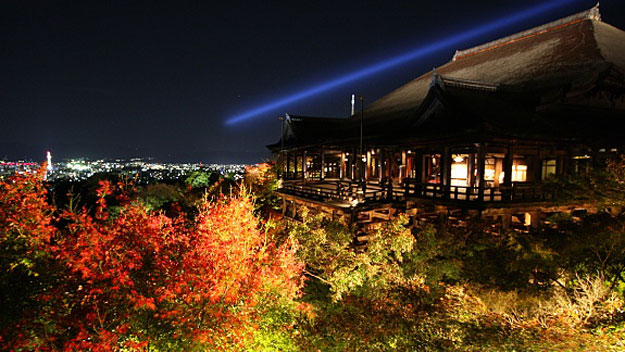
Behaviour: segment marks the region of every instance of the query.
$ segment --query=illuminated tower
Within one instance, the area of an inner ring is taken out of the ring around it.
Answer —
[[[49,172],[51,172],[53,169],[52,162],[51,158],[52,160],[51,152],[49,151],[46,152],[47,164],[46,171]]]

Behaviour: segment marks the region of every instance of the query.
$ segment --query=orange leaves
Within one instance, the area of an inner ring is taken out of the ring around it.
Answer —
[[[272,165],[268,163],[260,163],[262,164],[252,165],[246,166],[245,171],[245,175],[248,182],[252,182],[261,183],[265,182],[268,177],[270,177],[270,173]]]
[[[156,310],[156,306],[154,302],[154,298],[149,297],[137,296],[139,297],[134,297],[131,299],[135,302],[134,307],[138,309],[145,309],[152,310],[152,311]]]
[[[101,181],[94,212],[73,207],[60,211],[46,202],[46,191],[39,174],[17,176],[6,182],[0,182],[0,242],[13,241],[20,244],[15,262],[21,263],[35,254],[44,256],[53,263],[49,276],[56,278],[52,285],[37,298],[45,309],[29,312],[31,331],[27,334],[12,334],[25,345],[37,349],[110,351],[125,346],[129,348],[145,348],[148,339],[155,347],[163,336],[176,336],[176,341],[193,341],[210,349],[217,343],[236,344],[252,336],[248,333],[263,310],[258,308],[261,296],[270,293],[291,301],[299,295],[303,265],[295,257],[295,243],[289,242],[278,248],[268,242],[254,213],[254,205],[250,196],[244,193],[215,201],[204,200],[199,207],[197,216],[192,218],[178,211],[171,217],[147,210],[124,191],[123,186]],[[106,202],[114,196],[118,205],[112,212]],[[18,332],[29,324],[14,326]],[[167,350],[170,342],[162,341]]]
[[[159,337],[175,335],[178,339],[208,345],[215,343],[239,343],[250,335],[232,332],[249,330],[261,311],[257,307],[260,295],[271,292],[292,301],[300,293],[302,265],[295,257],[295,244],[290,242],[278,248],[267,242],[256,217],[252,198],[245,193],[211,202],[205,199],[200,205],[197,217],[191,218],[180,212],[171,217],[147,210],[122,190],[122,186],[101,181],[95,212],[91,213],[85,208],[59,211],[45,202],[45,186],[33,175],[16,177],[11,183],[0,183],[0,235],[5,241],[7,228],[14,238],[25,238],[23,254],[37,249],[54,261],[55,275],[58,279],[39,301],[52,309],[32,312],[31,316],[55,326],[41,330],[40,348],[104,351],[117,350],[123,345],[133,349],[158,342]],[[108,207],[107,200],[114,196],[118,204],[113,213]],[[51,340],[58,341],[55,348],[43,346]],[[48,245],[54,235],[54,245]],[[52,226],[54,220],[60,227]]]

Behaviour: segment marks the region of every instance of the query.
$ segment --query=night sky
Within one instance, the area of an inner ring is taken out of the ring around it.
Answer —
[[[264,146],[279,139],[280,126],[277,116],[287,112],[292,114],[343,117],[349,114],[351,93],[360,94],[369,103],[423,73],[450,60],[454,52],[590,8],[596,2],[579,0],[462,45],[414,61],[234,125],[224,125],[228,118],[278,98],[457,33],[512,14],[542,2],[534,0],[512,1],[443,0],[431,1],[256,1],[252,2],[226,1],[46,1],[2,0],[0,9],[0,159],[28,158],[43,161],[46,148],[57,158],[80,157],[100,158],[151,156],[161,161],[258,162],[269,155]],[[606,0],[600,3],[604,22],[625,29],[625,0]]]

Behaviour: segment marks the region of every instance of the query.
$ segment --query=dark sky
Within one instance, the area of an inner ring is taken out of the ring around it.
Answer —
[[[258,162],[267,154],[264,145],[277,141],[280,129],[277,115],[285,113],[321,116],[348,116],[351,92],[362,95],[370,102],[451,58],[455,50],[469,47],[593,7],[594,1],[580,0],[475,40],[367,78],[350,83],[321,95],[289,105],[233,126],[223,124],[227,118],[301,89],[496,19],[505,17],[542,2],[534,0],[343,1],[166,1],[49,1],[2,0],[0,9],[0,158],[44,158],[46,149],[51,149],[55,157],[115,157],[152,156],[165,161]],[[604,21],[625,29],[625,0],[604,0],[601,5]]]

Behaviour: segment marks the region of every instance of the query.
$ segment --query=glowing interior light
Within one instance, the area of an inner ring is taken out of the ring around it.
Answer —
[[[511,16],[498,19],[482,26],[466,30],[454,35],[423,46],[403,54],[360,69],[331,80],[304,89],[293,94],[282,96],[271,102],[253,108],[231,117],[225,121],[225,125],[232,125],[262,114],[274,111],[287,105],[322,93],[346,84],[414,60],[460,44],[505,27],[528,19],[537,15],[582,0],[552,0],[526,9]]]
[[[526,165],[518,164],[520,165],[513,165],[512,170],[512,181],[515,182],[524,182],[526,181],[527,173],[528,166]]]

